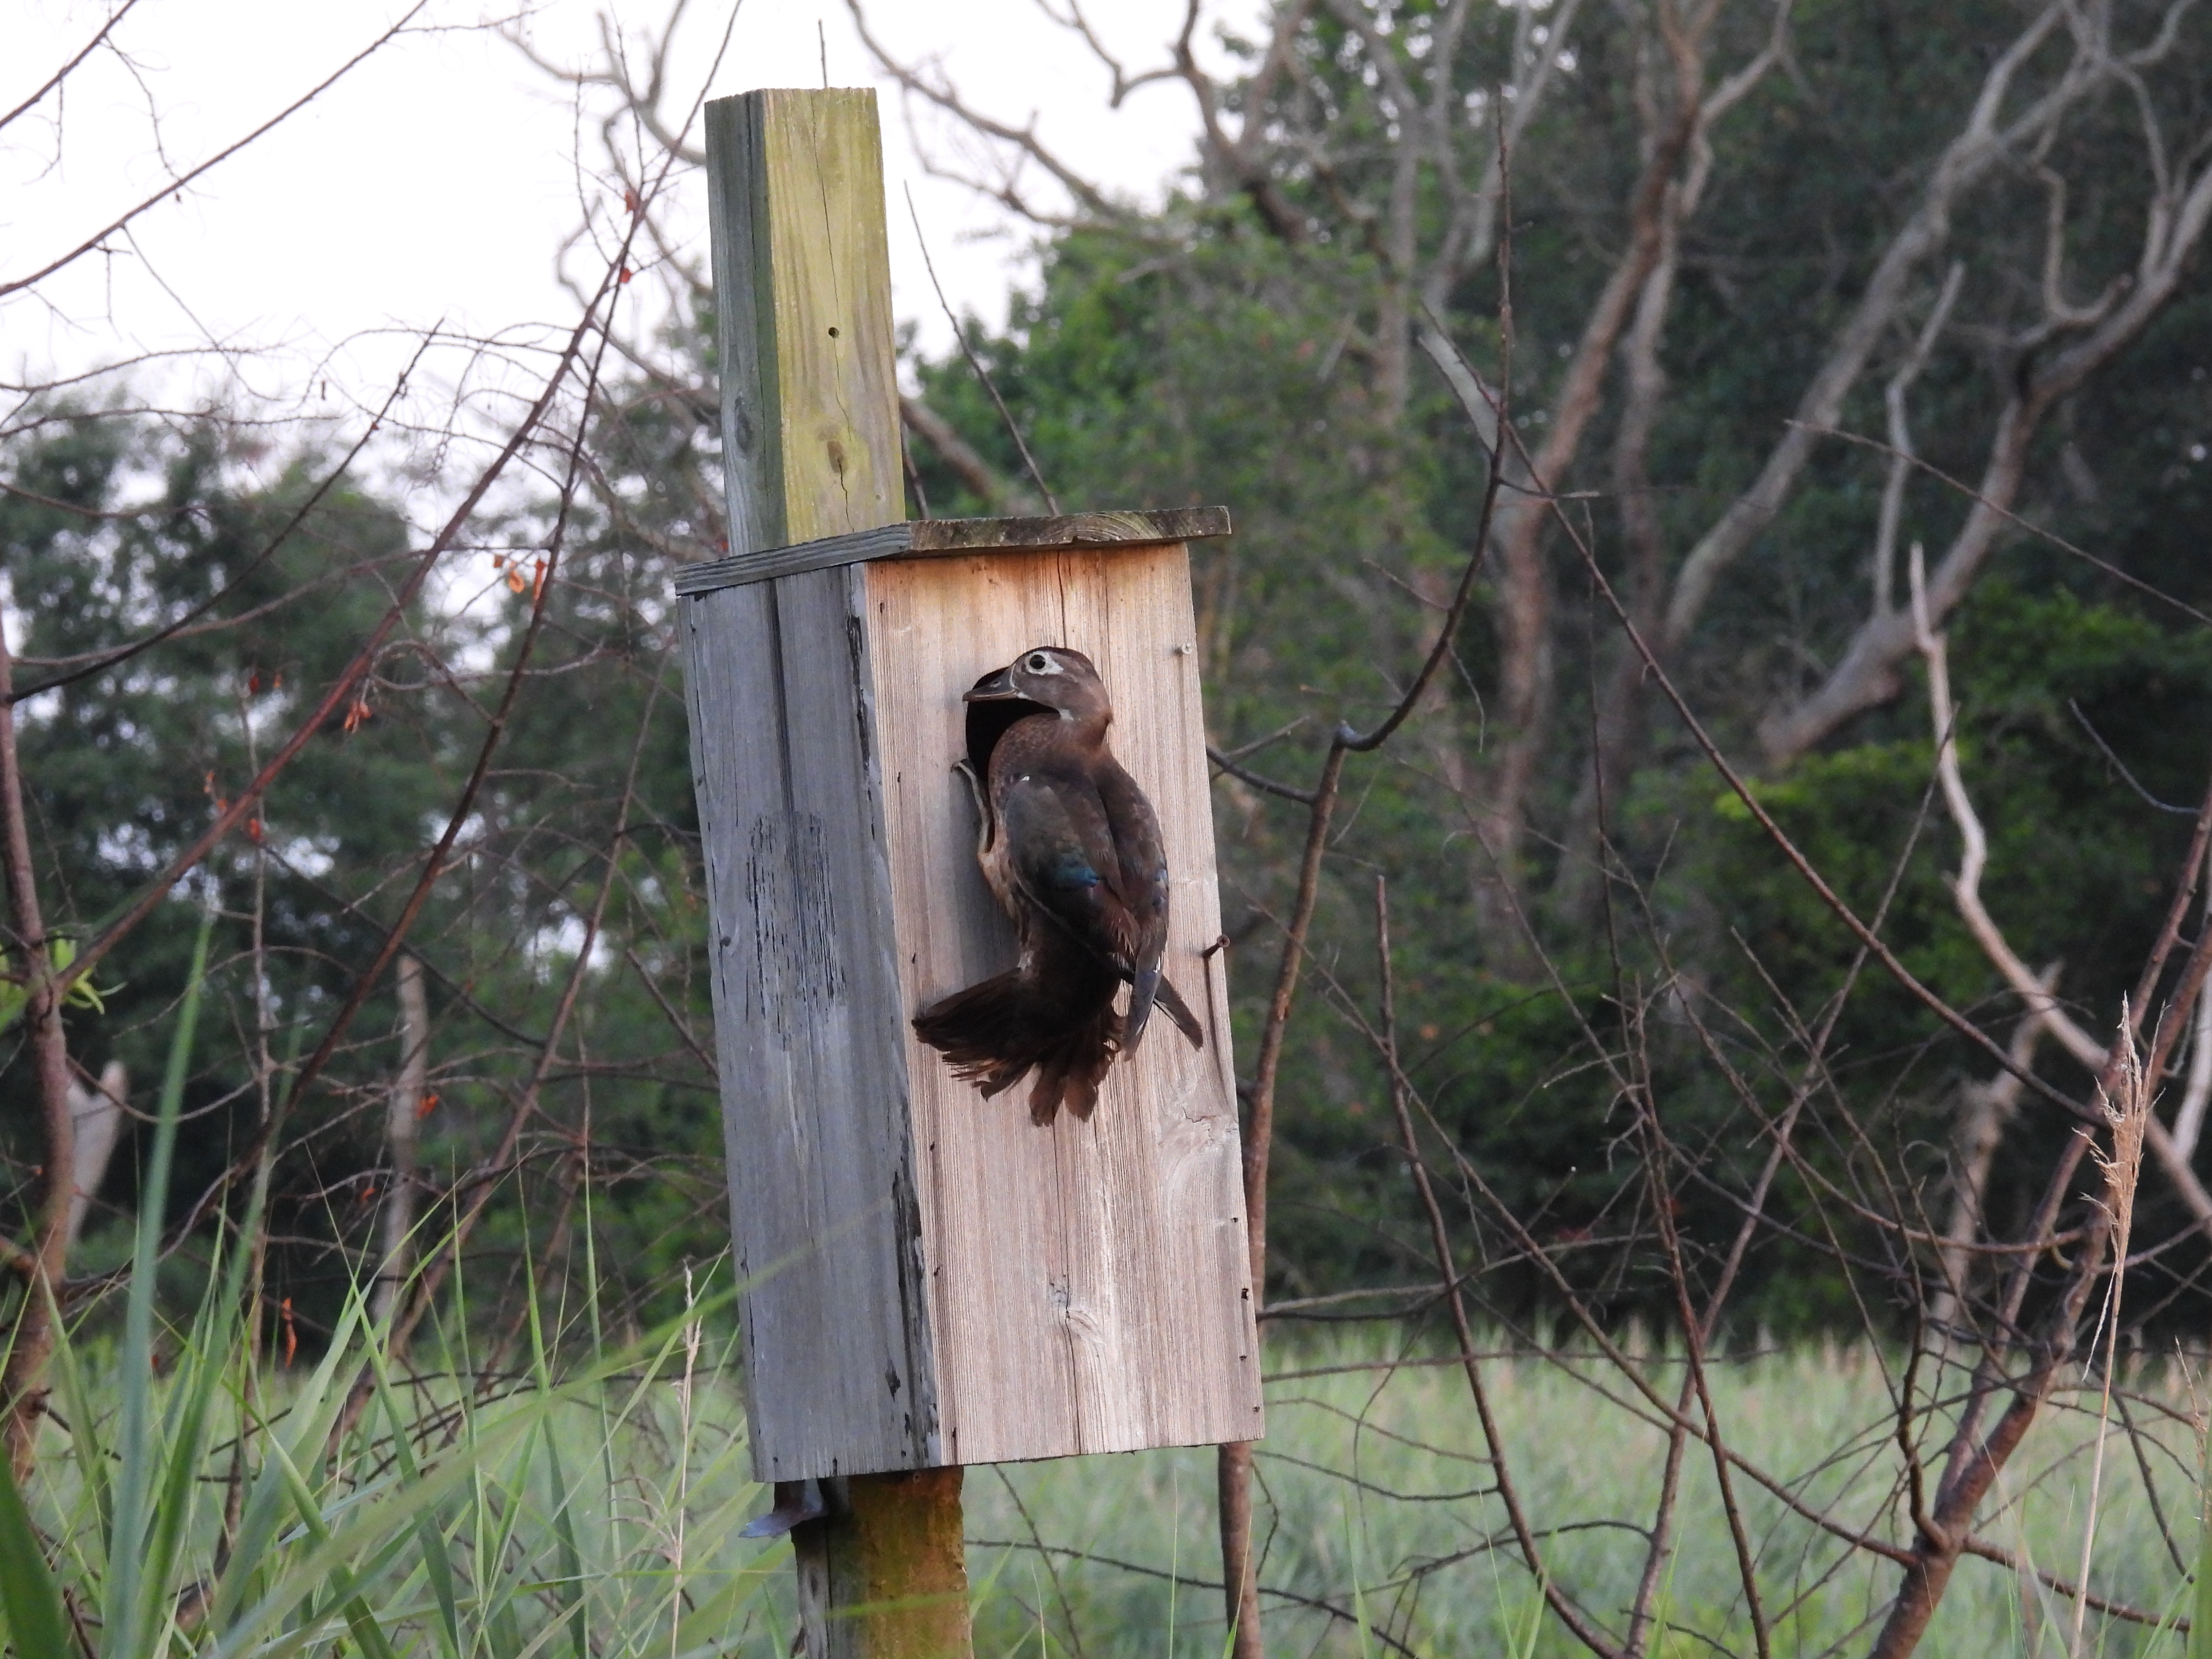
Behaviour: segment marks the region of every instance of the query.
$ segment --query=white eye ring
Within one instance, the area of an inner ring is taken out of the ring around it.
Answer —
[[[1056,665],[1042,652],[1034,652],[1025,659],[1024,665],[1028,672],[1039,674],[1056,672]]]

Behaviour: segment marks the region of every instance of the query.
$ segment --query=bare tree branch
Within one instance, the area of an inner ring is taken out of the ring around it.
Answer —
[[[2205,166],[2178,199],[2155,207],[2148,216],[2136,280],[2086,336],[2021,378],[1999,418],[1970,513],[1927,584],[1930,622],[1939,622],[1961,602],[1992,554],[2026,475],[2031,444],[2046,413],[2131,345],[2177,290],[2185,265],[2212,220],[2212,164]],[[1843,658],[1812,695],[1762,723],[1759,735],[1770,761],[1778,764],[1801,755],[1856,714],[1896,695],[1898,666],[1916,650],[1911,617],[1896,611],[1873,616],[1857,630]]]
[[[104,247],[110,238],[122,232],[137,218],[249,146],[311,103],[404,32],[428,3],[428,0],[418,0],[395,22],[316,86],[259,125],[146,198],[90,238],[44,265],[20,277],[0,279],[0,299],[31,289],[91,252]]]
[[[1005,477],[963,439],[951,423],[923,401],[902,395],[900,401],[901,419],[908,429],[924,441],[990,511],[1020,515],[1042,514],[1045,510],[1043,501],[1024,487]]]
[[[1891,239],[1859,300],[1801,398],[1794,424],[1786,429],[1755,479],[1692,550],[1678,575],[1662,637],[1667,649],[1677,648],[1695,626],[1719,577],[1780,511],[1814,451],[1812,428],[1832,425],[1869,357],[1906,298],[1913,270],[1948,239],[1953,215],[1964,195],[2005,161],[2053,128],[2113,73],[2107,53],[2079,49],[2059,80],[2008,122],[1999,125],[2015,81],[2072,10],[2065,0],[2055,0],[2041,8],[2005,50],[1996,57],[1960,131],[1936,161],[1916,210]]]

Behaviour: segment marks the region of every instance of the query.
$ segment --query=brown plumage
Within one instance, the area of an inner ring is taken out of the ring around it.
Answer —
[[[1115,1053],[1135,1050],[1156,1003],[1195,1047],[1204,1047],[1201,1027],[1160,969],[1167,936],[1169,882],[1158,822],[1149,802],[1106,745],[1112,706],[1091,659],[1066,647],[1037,647],[970,690],[969,759],[963,768],[981,817],[977,857],[991,889],[1017,929],[1019,955],[1014,969],[944,999],[914,1018],[915,1031],[988,1097],[1036,1072],[1029,1103],[1034,1122],[1049,1124],[1062,1105],[1087,1119]],[[1133,988],[1126,1017],[1113,1006],[1121,984]]]

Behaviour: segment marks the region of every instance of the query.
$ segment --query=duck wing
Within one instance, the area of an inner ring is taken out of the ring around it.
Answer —
[[[1121,879],[1116,892],[1130,916],[1134,936],[1124,967],[1133,987],[1125,1023],[1124,1048],[1133,1052],[1164,984],[1160,970],[1166,945],[1170,910],[1170,878],[1163,836],[1155,810],[1135,781],[1109,755],[1095,771],[1095,781],[1114,845]],[[1189,1033],[1187,1008],[1176,1023]]]
[[[1014,888],[1028,908],[1119,975],[1133,970],[1143,930],[1122,898],[1122,871],[1105,806],[1089,780],[1055,767],[1036,766],[1004,773],[994,781],[1001,853]]]

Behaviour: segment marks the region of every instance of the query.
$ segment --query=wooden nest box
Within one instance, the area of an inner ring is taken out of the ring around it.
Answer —
[[[789,1480],[1257,1438],[1262,1419],[1228,1019],[1195,635],[1185,542],[1229,529],[1220,508],[986,520],[906,520],[878,139],[872,94],[763,92],[710,105],[709,147],[732,556],[686,568],[677,580],[713,931],[714,995],[754,1463],[760,1478]],[[953,769],[969,743],[963,694],[979,677],[1040,644],[1069,645],[1095,659],[1114,702],[1113,748],[1158,809],[1174,884],[1166,969],[1206,1028],[1202,1052],[1158,1020],[1137,1054],[1115,1060],[1094,1116],[1033,1126],[1021,1086],[987,1101],[911,1032],[917,1010],[1012,963],[1012,935],[977,869],[974,808]]]

